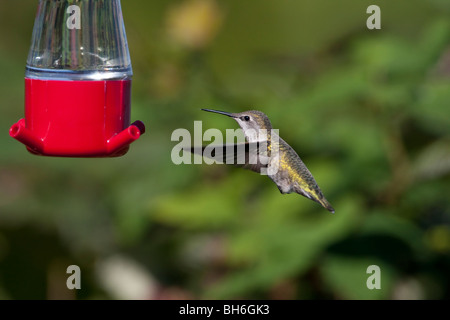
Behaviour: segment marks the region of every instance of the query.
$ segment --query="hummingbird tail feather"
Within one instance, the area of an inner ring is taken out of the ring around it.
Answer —
[[[325,208],[332,213],[335,213],[335,210],[334,209],[328,201],[324,198],[323,198],[319,200],[319,203]]]

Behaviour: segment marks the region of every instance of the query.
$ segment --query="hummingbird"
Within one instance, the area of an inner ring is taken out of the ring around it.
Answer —
[[[260,173],[264,170],[271,180],[275,183],[282,194],[289,194],[293,192],[297,193],[320,204],[332,213],[336,212],[328,201],[327,201],[313,176],[294,149],[287,143],[273,130],[270,120],[263,112],[256,110],[251,110],[238,113],[231,113],[217,110],[207,109],[200,110],[221,114],[233,118],[239,125],[243,131],[246,142],[242,144],[215,146],[209,157],[222,156],[221,162],[230,163],[229,155],[232,155],[231,163],[238,166]],[[193,146],[189,151],[193,153],[205,156],[205,146],[197,147]],[[243,159],[240,165],[238,159]],[[262,131],[265,134],[257,134]]]

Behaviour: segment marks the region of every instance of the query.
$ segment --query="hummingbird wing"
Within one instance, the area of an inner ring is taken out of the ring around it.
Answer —
[[[183,149],[195,154],[200,155],[206,158],[211,159],[216,163],[229,164],[259,173],[261,172],[261,168],[267,167],[269,160],[266,141],[254,142],[250,143],[248,142],[235,144],[215,145],[198,146],[190,147]]]

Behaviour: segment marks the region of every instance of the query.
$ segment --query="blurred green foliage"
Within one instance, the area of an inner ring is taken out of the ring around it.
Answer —
[[[450,33],[450,8],[446,0],[422,1],[377,1],[382,15],[382,30],[368,31],[366,8],[374,1],[237,1],[188,0],[172,1],[121,1],[134,71],[132,119],[144,120],[148,129],[124,157],[108,159],[73,159],[38,157],[27,153],[25,147],[7,135],[9,127],[23,115],[23,75],[37,1],[28,0],[18,7],[15,1],[0,0],[0,146],[0,298],[72,298],[89,299],[118,297],[98,275],[106,258],[118,254],[142,267],[154,286],[148,298],[364,299],[450,299]],[[202,106],[235,112],[256,108],[266,113],[283,138],[298,152],[337,211],[334,215],[299,195],[281,195],[270,179],[249,172],[220,165],[174,165],[170,159],[172,130],[179,128],[193,129],[193,120],[203,120],[203,128],[238,128],[231,119],[200,112]],[[75,292],[65,289],[65,268],[72,263],[82,267],[82,290]],[[381,290],[367,290],[367,266],[378,265],[381,269]]]

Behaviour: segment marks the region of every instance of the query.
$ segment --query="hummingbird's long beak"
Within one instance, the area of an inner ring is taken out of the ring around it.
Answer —
[[[235,118],[235,116],[231,113],[226,112],[222,111],[215,110],[209,109],[200,109],[204,111],[216,113],[225,115],[229,117]]]

